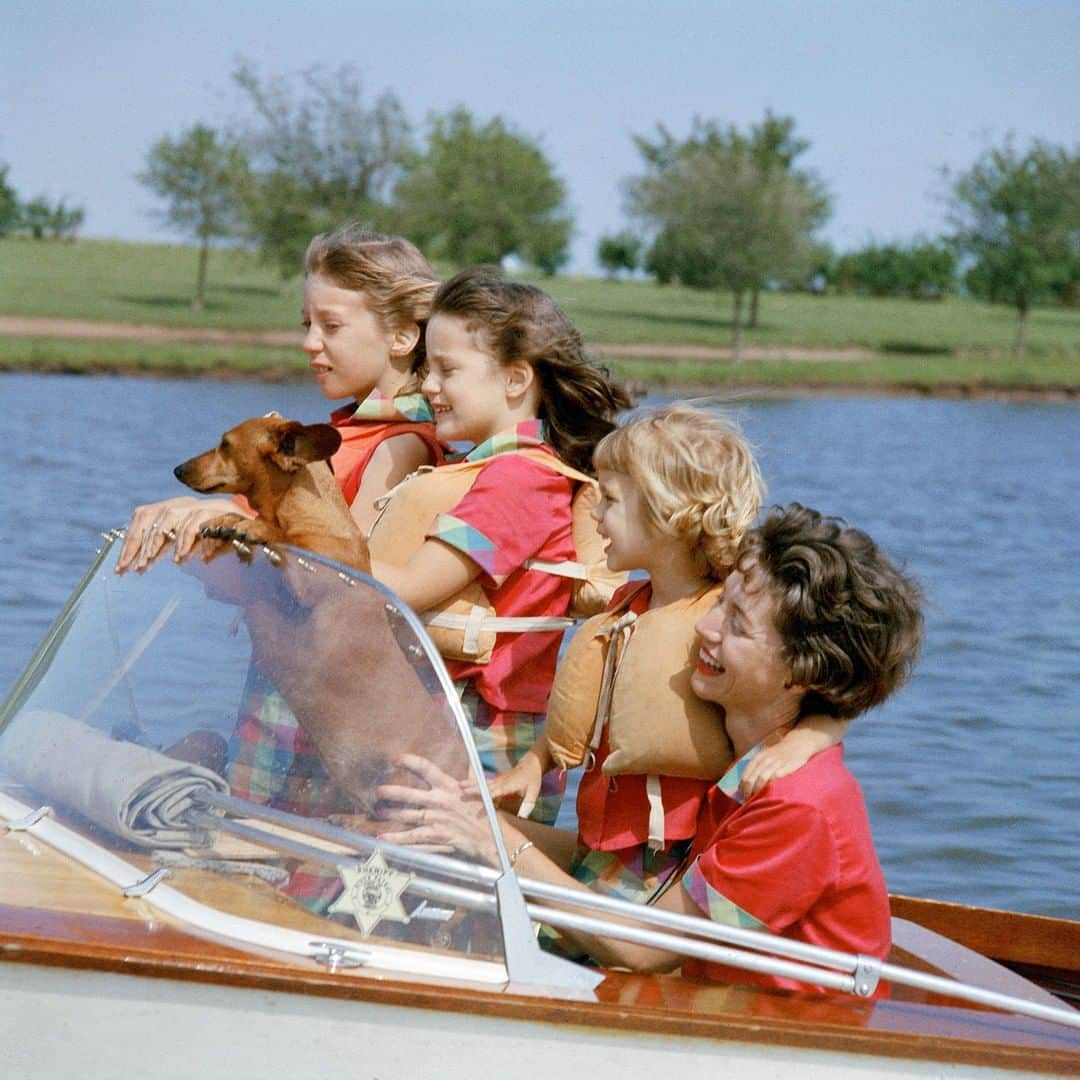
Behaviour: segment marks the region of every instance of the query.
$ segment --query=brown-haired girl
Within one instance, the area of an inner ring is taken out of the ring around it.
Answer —
[[[425,334],[428,371],[421,388],[433,408],[439,441],[471,446],[460,463],[442,467],[406,487],[399,498],[420,497],[411,515],[401,512],[397,495],[371,533],[372,572],[444,634],[436,639],[462,696],[486,770],[492,773],[511,768],[540,735],[562,634],[571,606],[574,581],[558,568],[578,562],[572,500],[585,480],[594,445],[614,427],[615,413],[630,404],[625,392],[586,359],[580,335],[550,297],[533,286],[505,281],[496,271],[476,267],[459,274],[438,288]],[[565,779],[552,775],[537,804],[536,818],[553,821]],[[475,615],[486,641],[469,640],[468,628],[455,635],[453,618],[467,622]],[[403,541],[411,516],[416,542]]]

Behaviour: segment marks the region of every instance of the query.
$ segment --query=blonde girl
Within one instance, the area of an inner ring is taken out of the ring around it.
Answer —
[[[543,776],[555,763],[567,768],[585,761],[577,799],[578,834],[520,824],[523,840],[532,840],[558,867],[584,883],[599,882],[628,900],[654,899],[683,863],[692,842],[703,797],[732,760],[721,717],[692,693],[690,683],[696,650],[695,624],[716,602],[743,537],[754,521],[763,497],[763,483],[749,446],[730,421],[680,404],[631,421],[601,440],[594,455],[602,499],[594,514],[606,541],[609,568],[644,571],[648,580],[628,583],[613,599],[609,614],[584,624],[561,663],[552,692],[550,730],[512,771],[490,783],[496,798],[528,808]],[[746,797],[772,779],[792,771],[818,751],[840,740],[844,725],[826,718],[809,718],[775,746],[750,761],[742,777]],[[613,649],[606,679],[598,674]]]

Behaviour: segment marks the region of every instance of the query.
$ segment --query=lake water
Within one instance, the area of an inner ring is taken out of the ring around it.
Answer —
[[[865,528],[921,578],[931,601],[925,654],[912,684],[884,707],[855,721],[847,741],[849,761],[864,787],[886,876],[893,891],[1080,919],[1080,741],[1080,487],[1076,464],[1080,442],[1080,406],[884,399],[729,402],[758,452],[772,503],[797,500]],[[0,692],[6,692],[94,555],[101,530],[124,524],[133,504],[182,492],[170,471],[176,463],[209,446],[235,421],[273,409],[309,421],[326,418],[326,404],[312,386],[0,374],[4,450],[0,463]]]

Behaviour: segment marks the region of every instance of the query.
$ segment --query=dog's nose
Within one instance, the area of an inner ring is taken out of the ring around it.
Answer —
[[[176,466],[173,471],[175,477],[183,483],[183,473],[186,463]]]

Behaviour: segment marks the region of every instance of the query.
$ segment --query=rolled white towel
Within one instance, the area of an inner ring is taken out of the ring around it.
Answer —
[[[0,769],[55,805],[75,812],[122,840],[144,848],[184,848],[205,846],[209,839],[204,830],[193,828],[184,820],[199,791],[229,792],[225,779],[207,768],[174,759],[152,749],[116,740],[82,722],[58,712],[33,709],[16,717],[0,735]]]

